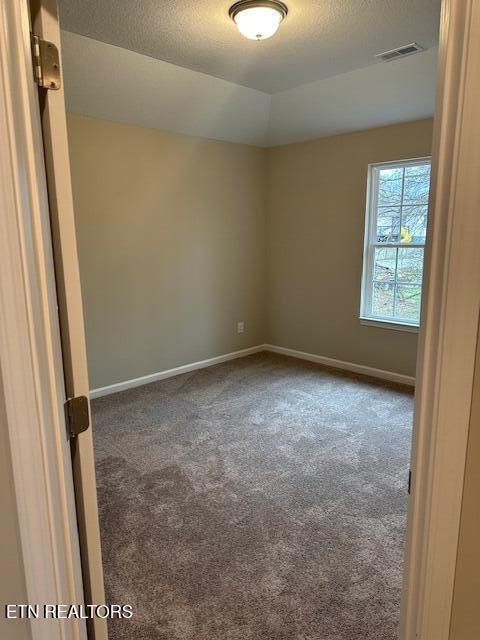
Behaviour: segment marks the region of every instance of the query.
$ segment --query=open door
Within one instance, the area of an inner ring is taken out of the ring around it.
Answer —
[[[63,87],[61,82],[52,84],[50,89],[39,85],[39,96],[43,135],[57,291],[59,310],[66,394],[71,415],[70,422],[77,420],[78,431],[84,430],[71,437],[71,448],[85,600],[85,604],[101,604],[105,602],[98,516],[92,433],[89,423],[89,389],[85,345],[83,314],[75,230]],[[37,46],[40,54],[45,54],[42,64],[48,59],[49,51],[57,49],[60,57],[60,33],[56,0],[31,0],[30,7],[33,38],[38,38]],[[89,639],[106,640],[107,636],[106,620],[96,618],[88,621]],[[55,71],[55,59],[50,60]],[[51,43],[55,46],[50,48],[44,43]]]

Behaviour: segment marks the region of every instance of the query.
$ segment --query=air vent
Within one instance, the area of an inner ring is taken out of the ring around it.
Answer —
[[[375,57],[385,62],[402,57],[404,57],[425,50],[421,46],[416,43],[410,43],[412,44],[405,45],[398,48],[394,49],[375,55]]]

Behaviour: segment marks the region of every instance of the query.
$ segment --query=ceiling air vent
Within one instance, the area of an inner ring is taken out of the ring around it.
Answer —
[[[413,43],[406,45],[375,55],[375,57],[385,62],[402,57],[404,57],[425,50],[421,46],[416,43]]]

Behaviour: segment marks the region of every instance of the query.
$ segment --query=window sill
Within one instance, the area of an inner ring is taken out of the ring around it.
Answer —
[[[360,317],[360,323],[362,325],[388,329],[413,333],[418,333],[419,329],[418,325],[405,324],[386,320],[380,320],[369,318],[364,318]]]

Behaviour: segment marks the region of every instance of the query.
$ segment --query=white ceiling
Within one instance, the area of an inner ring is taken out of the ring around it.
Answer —
[[[271,102],[271,96],[264,93],[129,51],[74,34],[62,31],[62,61],[67,111],[120,122],[195,136],[262,146],[266,143]]]
[[[377,127],[429,117],[434,114],[437,53],[439,49],[433,48],[418,54],[386,63],[362,68],[275,94],[272,99],[267,138],[267,146],[293,143],[346,132]]]
[[[286,0],[290,12],[278,32],[272,39],[260,42],[249,41],[241,36],[228,16],[228,9],[234,0],[59,0],[61,24],[63,29],[177,65],[267,93],[274,93],[376,64],[374,54],[415,41],[427,49],[436,45],[438,38],[440,0]]]
[[[63,72],[67,109],[73,112],[100,118],[196,136],[260,146],[287,144],[339,133],[429,117],[434,110],[437,49],[433,49],[401,59],[362,68],[271,95],[72,33],[62,31]]]

